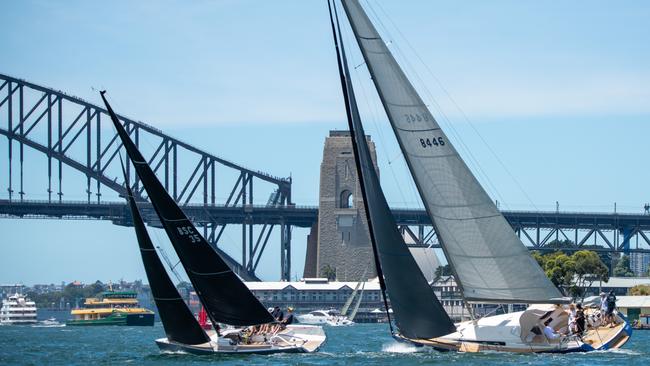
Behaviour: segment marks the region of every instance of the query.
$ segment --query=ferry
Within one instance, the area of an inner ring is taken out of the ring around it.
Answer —
[[[0,310],[0,325],[12,325],[35,324],[37,323],[37,309],[34,301],[31,301],[23,295],[16,293],[16,294],[9,296],[8,299],[2,301],[2,306]]]
[[[106,291],[101,293],[98,298],[88,298],[85,300],[84,307],[80,309],[73,309],[71,312],[73,319],[67,321],[67,326],[113,325],[142,326],[154,326],[154,312],[148,309],[140,307],[137,300],[137,293],[132,291]]]

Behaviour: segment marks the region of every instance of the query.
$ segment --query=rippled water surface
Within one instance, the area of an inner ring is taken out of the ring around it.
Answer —
[[[60,327],[56,328],[0,326],[0,365],[93,365],[130,363],[134,364],[183,365],[217,363],[225,365],[365,365],[388,364],[396,365],[447,364],[484,366],[510,364],[579,366],[586,365],[650,365],[650,331],[637,331],[622,350],[562,355],[526,355],[495,353],[472,354],[454,353],[421,352],[393,341],[385,324],[361,324],[350,327],[325,327],[329,339],[320,352],[312,354],[281,354],[266,356],[198,356],[182,354],[161,354],[153,340],[163,336],[162,326],[158,322],[155,327]]]

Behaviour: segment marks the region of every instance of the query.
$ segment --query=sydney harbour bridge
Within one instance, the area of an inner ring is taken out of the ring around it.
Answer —
[[[0,199],[0,218],[82,219],[109,220],[118,225],[130,225],[130,214],[125,202],[119,198],[125,191],[119,160],[120,143],[103,108],[65,93],[12,77],[0,74],[0,132],[7,146],[0,153],[0,187],[7,187],[6,199]],[[297,206],[291,199],[292,180],[245,167],[221,158],[168,135],[145,123],[120,116],[122,122],[166,188],[213,246],[243,278],[254,280],[257,267],[272,238],[280,242],[281,278],[289,281],[291,270],[292,227],[310,228],[318,218],[318,207]],[[523,211],[504,211],[504,215],[525,244],[531,249],[545,251],[559,249],[551,242],[570,241],[576,244],[560,249],[577,250],[584,248],[611,253],[650,253],[650,218],[647,207],[645,214]],[[416,209],[394,209],[393,213],[398,224],[411,245],[421,247],[440,247],[426,212]],[[241,232],[241,250],[237,259],[219,248],[226,228]],[[150,226],[159,227],[158,218],[150,205],[142,204],[143,217]],[[134,193],[144,195],[143,189],[127,160],[128,174],[132,175]],[[68,199],[65,193],[76,198]]]

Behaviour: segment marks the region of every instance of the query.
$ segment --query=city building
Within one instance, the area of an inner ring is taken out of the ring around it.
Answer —
[[[637,276],[647,276],[650,268],[650,253],[638,253],[630,253],[629,257],[630,261],[630,268],[633,273]]]

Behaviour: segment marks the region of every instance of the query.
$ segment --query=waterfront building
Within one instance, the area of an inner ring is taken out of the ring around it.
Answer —
[[[358,282],[347,282],[329,281],[325,278],[307,278],[300,281],[288,282],[246,282],[246,285],[260,301],[269,306],[293,307],[301,311],[308,311],[325,308],[341,308],[352,293]],[[373,308],[383,307],[379,282],[375,280],[366,282],[361,306],[367,308]]]
[[[610,277],[608,282],[595,281],[585,290],[585,297],[593,296],[597,296],[600,292],[604,292],[608,293],[612,290],[618,297],[627,295],[631,288],[638,285],[650,285],[650,277]]]

